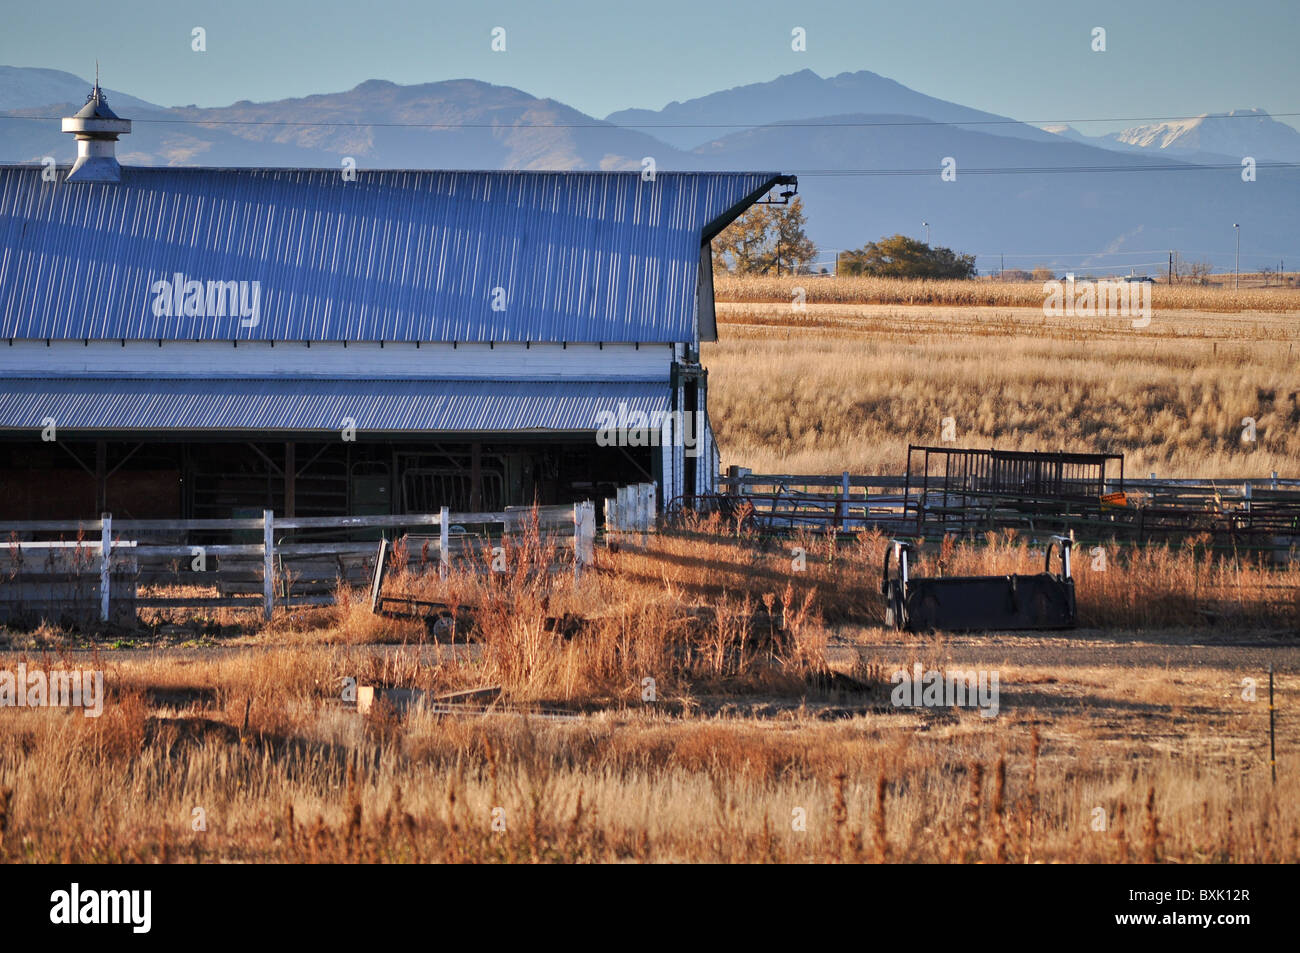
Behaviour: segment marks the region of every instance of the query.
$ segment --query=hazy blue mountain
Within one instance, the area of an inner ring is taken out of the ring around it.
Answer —
[[[70,73],[51,69],[16,67],[0,65],[0,111],[17,110],[71,102],[84,103],[91,87],[90,81]],[[106,85],[104,89],[114,110],[155,110],[162,108],[144,100],[117,91]]]
[[[927,221],[935,243],[978,254],[981,270],[996,268],[1002,251],[1008,267],[1046,264],[1059,271],[1104,268],[1159,273],[1169,250],[1231,267],[1235,222],[1242,224],[1242,267],[1276,263],[1275,255],[1300,261],[1294,212],[1300,201],[1300,170],[1260,169],[1255,183],[1242,183],[1234,156],[1293,159],[1298,132],[1261,114],[1216,122],[1210,117],[1093,139],[1067,127],[1042,130],[930,97],[863,70],[825,79],[808,70],[652,111],[626,110],[599,121],[565,104],[507,87],[466,79],[405,86],[373,79],[347,91],[260,103],[240,102],[222,108],[164,107],[110,92],[113,107],[136,124],[117,149],[126,164],[335,167],[350,155],[360,168],[635,169],[650,155],[662,170],[773,169],[797,174],[809,215],[809,233],[827,255],[896,232],[922,236]],[[0,102],[11,104],[0,118],[0,161],[73,160],[74,144],[51,116],[69,115],[83,104],[90,82],[58,71],[1,67]],[[979,169],[1100,167],[1121,171],[980,174]],[[940,161],[948,155],[957,161],[957,181],[940,180]],[[682,128],[628,129],[614,124],[630,122],[689,124]],[[1227,169],[1206,169],[1189,160],[1235,165]],[[765,124],[739,129],[714,124],[752,121]],[[1123,171],[1154,164],[1171,172]],[[856,174],[868,170],[893,170],[919,174]]]
[[[120,114],[136,122],[131,134],[120,141],[119,154],[132,163],[237,166],[336,166],[348,155],[362,168],[640,169],[642,157],[653,155],[662,168],[679,167],[697,161],[642,133],[616,129],[554,100],[537,98],[516,89],[467,79],[408,86],[372,79],[348,91],[259,103],[244,101],[218,108],[144,106],[132,109],[109,99]],[[59,123],[4,119],[0,161],[38,161],[44,155],[72,157],[72,140],[59,132]],[[10,115],[66,115],[85,98],[33,108],[9,110]]]
[[[771,167],[800,173],[800,189],[815,239],[824,250],[853,248],[895,231],[923,238],[928,221],[933,242],[979,255],[982,272],[999,267],[999,253],[1007,254],[1007,268],[1044,264],[1060,270],[1104,268],[1155,274],[1164,271],[1168,250],[1183,250],[1183,257],[1231,267],[1235,239],[1232,223],[1241,223],[1243,264],[1276,264],[1246,256],[1256,252],[1300,254],[1294,212],[1300,197],[1300,169],[1262,170],[1256,182],[1244,183],[1237,168],[1213,169],[1160,156],[1120,153],[1057,137],[1053,142],[1037,142],[938,124],[866,128],[847,126],[793,127],[779,124],[729,135],[698,151],[711,162],[726,168]],[[819,170],[933,170],[917,174],[875,175],[818,175]],[[944,182],[939,174],[944,156],[956,159],[956,181]],[[1007,168],[1055,169],[1031,174],[990,174],[977,170]],[[895,123],[906,116],[857,116],[833,118]],[[1064,171],[1102,167],[1117,171]],[[1154,165],[1170,171],[1137,171]]]
[[[1050,134],[1028,125],[916,92],[896,82],[869,71],[847,72],[826,79],[808,69],[766,82],[740,86],[683,102],[674,101],[659,110],[627,109],[611,113],[605,120],[619,125],[634,126],[680,148],[691,148],[737,132],[737,126],[751,128],[778,122],[809,121],[836,115],[859,114],[892,114],[920,117],[939,122],[979,123],[970,127],[1035,141],[1050,141]]]

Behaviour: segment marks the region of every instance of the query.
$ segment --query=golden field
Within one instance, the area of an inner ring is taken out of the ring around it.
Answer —
[[[1297,603],[1260,600],[1275,583],[1300,584],[1297,571],[1278,573],[1248,564],[1208,569],[1188,550],[1114,554],[1106,572],[1079,573],[1081,631],[1000,637],[907,636],[880,628],[876,588],[885,539],[807,540],[807,570],[794,573],[789,550],[714,523],[598,554],[598,566],[576,587],[571,575],[536,572],[547,553],[514,552],[509,575],[456,572],[447,580],[397,572],[389,588],[474,608],[474,622],[432,637],[421,621],[375,616],[348,592],[333,609],[291,613],[222,643],[102,651],[49,631],[15,637],[3,665],[103,668],[109,690],[102,718],[55,710],[6,710],[0,718],[0,859],[9,862],[621,861],[1268,862],[1300,860],[1294,713],[1300,695]],[[992,669],[1001,679],[996,717],[967,708],[897,708],[890,701],[890,673],[917,663],[936,670]],[[361,716],[339,698],[342,678],[435,692],[495,683],[504,689],[499,706],[477,715],[383,708]],[[957,571],[1003,572],[1038,564],[1024,543],[995,536],[978,548],[958,545],[939,555]],[[1267,762],[1266,660],[1278,663],[1278,781],[1272,785]],[[555,616],[586,620],[577,632],[548,629]],[[1244,678],[1260,683],[1254,701],[1243,696]],[[644,701],[646,677],[656,679],[656,699]]]
[[[1149,326],[1135,328],[1129,317],[1045,317],[1039,292],[1037,307],[943,306],[820,302],[814,291],[822,288],[826,297],[855,294],[835,286],[869,279],[807,281],[810,301],[801,312],[791,307],[788,293],[767,289],[775,303],[719,300],[719,342],[703,346],[702,358],[710,373],[710,413],[726,464],[740,464],[760,473],[902,473],[908,443],[939,445],[943,418],[953,417],[957,446],[1124,453],[1128,475],[1175,477],[1266,477],[1275,469],[1283,477],[1300,475],[1300,325],[1297,292],[1259,289],[1285,310],[1162,310],[1159,285]],[[1243,418],[1254,418],[1256,442],[1243,442]]]
[[[959,307],[1012,307],[1041,308],[1044,300],[1043,282],[1007,282],[988,279],[952,280],[816,276],[770,277],[714,272],[715,300],[734,302],[792,302],[795,287],[803,288],[806,302],[821,304],[864,304],[929,305]],[[1239,289],[1232,288],[1233,276],[1216,275],[1213,284],[1152,283],[1152,307],[1156,310],[1195,310],[1225,313],[1247,311],[1300,312],[1300,286],[1292,274],[1283,285],[1263,286],[1259,276],[1242,274]]]

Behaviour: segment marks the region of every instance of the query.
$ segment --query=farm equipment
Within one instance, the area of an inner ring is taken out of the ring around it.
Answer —
[[[896,540],[885,553],[881,588],[886,602],[886,624],[908,631],[1061,629],[1075,627],[1077,619],[1074,582],[1071,576],[1071,539],[1055,535],[1046,548],[1044,571],[1038,574],[1013,574],[998,576],[960,576],[914,577],[910,571],[911,544]],[[1051,572],[1052,550],[1060,550],[1060,572]],[[891,576],[891,557],[897,568]]]

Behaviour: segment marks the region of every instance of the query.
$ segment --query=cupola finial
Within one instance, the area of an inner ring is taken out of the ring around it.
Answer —
[[[115,144],[119,135],[130,134],[132,122],[117,116],[109,106],[100,85],[99,64],[96,59],[95,84],[85,104],[75,115],[62,119],[62,131],[74,135],[78,145],[78,157],[68,176],[67,181],[115,182],[120,180],[120,167],[115,156]]]

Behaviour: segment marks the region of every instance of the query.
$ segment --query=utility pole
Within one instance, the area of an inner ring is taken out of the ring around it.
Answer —
[[[1239,287],[1239,264],[1240,242],[1240,227],[1238,223],[1233,223],[1236,234],[1236,254],[1234,264],[1234,291]]]
[[[1168,280],[1167,281],[1171,286],[1173,282],[1173,253],[1171,249],[1169,253]]]
[[[1005,281],[1005,258],[1004,253],[1000,253],[1000,280]]]

